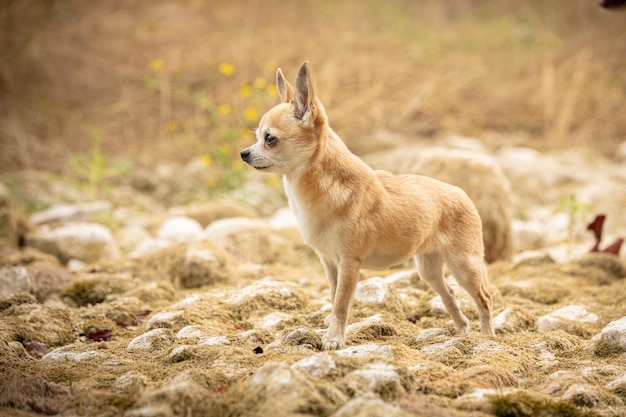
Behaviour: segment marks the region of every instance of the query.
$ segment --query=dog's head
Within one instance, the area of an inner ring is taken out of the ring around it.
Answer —
[[[257,143],[243,150],[240,155],[246,163],[259,170],[284,174],[292,173],[306,166],[315,154],[327,123],[326,115],[322,105],[315,96],[307,61],[299,69],[295,88],[286,81],[281,70],[278,68],[276,82],[281,102],[262,116],[258,127],[255,131]]]

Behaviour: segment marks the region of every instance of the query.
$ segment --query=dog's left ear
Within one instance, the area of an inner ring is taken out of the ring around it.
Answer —
[[[279,67],[276,74],[276,83],[280,98],[282,103],[290,103],[293,99],[294,93],[294,89],[286,80],[283,75],[282,71]]]
[[[296,82],[295,95],[293,101],[295,108],[295,116],[301,123],[305,123],[313,119],[312,114],[313,112],[314,94],[313,86],[309,72],[308,65],[308,61],[305,61],[300,68],[298,74]]]

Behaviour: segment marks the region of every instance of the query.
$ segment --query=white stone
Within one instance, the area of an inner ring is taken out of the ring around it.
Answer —
[[[378,277],[374,277],[360,282],[357,285],[354,296],[354,300],[366,304],[372,304],[376,305],[384,303],[388,290],[382,278]]]
[[[0,268],[0,296],[6,296],[22,292],[28,292],[31,288],[31,279],[26,268],[22,266],[16,266],[14,267],[4,267]]]
[[[104,355],[100,352],[94,351],[89,351],[81,352],[71,351],[72,347],[65,346],[53,350],[48,353],[42,357],[43,360],[48,361],[70,361],[79,362],[101,357]]]
[[[96,213],[109,213],[112,209],[112,204],[107,201],[95,201],[93,202],[70,205],[55,205],[45,210],[34,213],[30,217],[30,223],[34,225],[41,225],[49,223],[87,222],[91,220]]]
[[[230,344],[230,341],[227,336],[207,336],[209,337],[204,337],[199,339],[198,341],[198,345],[215,346],[219,346],[226,345]]]
[[[35,232],[29,240],[35,247],[58,256],[64,262],[74,258],[86,262],[95,262],[102,259],[118,257],[120,253],[116,243],[114,240],[110,229],[100,224],[92,223],[70,223],[57,228],[51,229],[46,227],[35,231]]]
[[[574,305],[561,308],[549,314],[554,317],[561,318],[572,321],[576,321],[586,323],[593,323],[597,322],[598,318],[596,314],[590,312],[583,306]]]
[[[336,411],[331,417],[348,417],[365,416],[369,417],[374,416],[397,417],[408,417],[413,415],[396,406],[395,406],[384,401],[378,396],[369,392],[368,394],[352,399]]]
[[[603,328],[599,335],[595,336],[593,340],[600,340],[606,344],[610,346],[616,347],[626,351],[626,316],[614,321],[610,322],[607,326]]]
[[[348,383],[353,382],[369,391],[375,392],[384,385],[396,385],[398,390],[402,390],[400,381],[400,377],[395,367],[391,365],[382,363],[372,363],[361,369],[355,370],[346,377]]]
[[[177,339],[178,338],[193,338],[202,336],[203,334],[201,330],[192,325],[187,325],[179,330],[176,334]]]
[[[130,258],[139,258],[156,252],[167,247],[171,246],[173,242],[168,240],[160,239],[155,239],[151,238],[142,241],[136,248],[129,253]]]
[[[435,338],[439,336],[451,336],[450,332],[446,329],[442,328],[431,328],[420,331],[416,338],[417,341],[428,341]]]
[[[159,312],[155,314],[150,318],[146,324],[146,329],[151,330],[157,328],[168,328],[172,327],[174,323],[182,317],[183,312],[177,311],[175,312],[165,311],[163,312]]]
[[[537,329],[539,333],[544,333],[557,330],[560,328],[562,321],[557,318],[550,315],[540,317],[537,321]]]
[[[159,228],[157,234],[157,238],[168,241],[179,242],[190,242],[196,239],[202,233],[203,229],[200,223],[194,219],[183,216],[174,216],[164,221]]]
[[[169,331],[165,329],[157,328],[158,329],[151,330],[131,340],[127,347],[127,350],[148,350],[153,348],[157,346],[162,343],[167,343],[171,342],[171,336]]]
[[[285,324],[294,320],[293,316],[285,313],[279,312],[272,312],[261,319],[259,326],[262,328],[273,331],[279,330],[285,326]]]
[[[293,364],[292,367],[305,374],[318,378],[324,378],[329,375],[330,372],[336,368],[335,362],[328,353],[323,352],[302,359]]]
[[[381,359],[392,360],[395,358],[392,347],[388,345],[379,345],[370,343],[361,345],[349,347],[336,351],[335,353],[340,356],[346,356],[360,358],[364,357],[374,359],[372,358]]]

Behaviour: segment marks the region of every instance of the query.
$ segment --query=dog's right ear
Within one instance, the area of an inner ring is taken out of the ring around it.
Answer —
[[[291,102],[294,96],[294,89],[286,80],[283,75],[282,70],[278,67],[276,77],[276,81],[277,87],[279,94],[282,103],[287,103]]]

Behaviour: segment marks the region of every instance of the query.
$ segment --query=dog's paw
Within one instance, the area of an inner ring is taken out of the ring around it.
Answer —
[[[342,348],[345,344],[345,339],[339,336],[333,336],[328,334],[328,331],[322,338],[322,350],[337,350]]]

